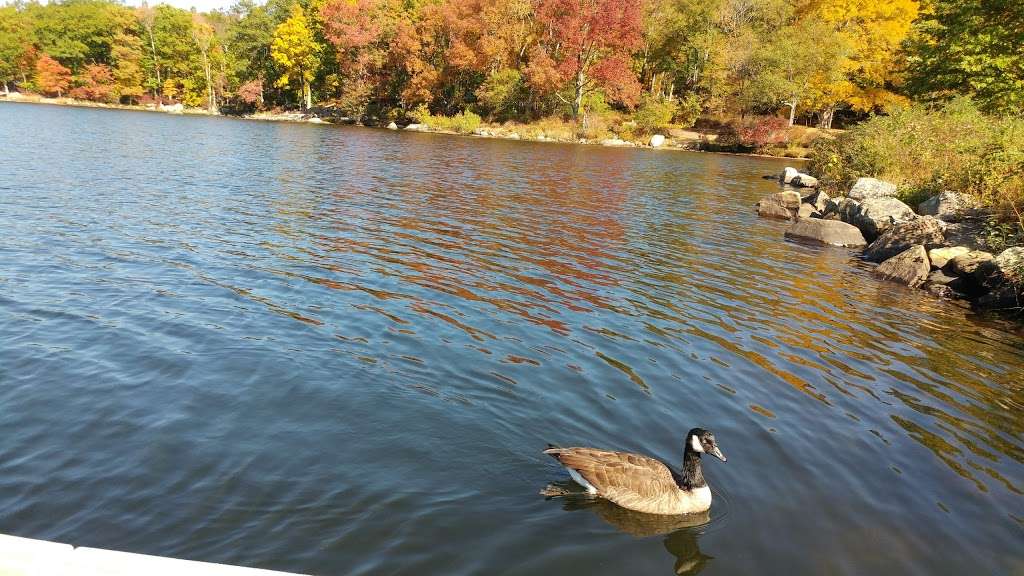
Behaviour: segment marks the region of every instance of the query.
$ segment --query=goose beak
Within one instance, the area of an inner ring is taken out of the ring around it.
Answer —
[[[708,452],[708,453],[724,462],[728,461],[727,459],[717,446],[713,446]]]

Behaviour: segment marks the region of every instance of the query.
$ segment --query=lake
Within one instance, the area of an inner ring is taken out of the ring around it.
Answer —
[[[778,172],[787,162],[751,157],[507,141],[320,125],[290,124],[19,104],[0,105],[0,533],[129,551],[316,574],[807,574],[1024,574],[1024,338],[1016,330],[915,290],[876,280],[854,252],[784,241],[785,222],[757,219],[752,205],[778,186],[761,176]],[[716,496],[708,522],[663,526],[598,501],[545,499],[537,492],[568,475],[541,451],[547,442],[644,452],[678,466],[687,429],[699,425],[713,430],[729,462],[705,459],[705,473]]]

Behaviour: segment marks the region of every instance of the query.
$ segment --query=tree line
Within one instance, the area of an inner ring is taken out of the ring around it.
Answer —
[[[173,102],[216,110],[329,107],[356,118],[395,119],[418,109],[445,116],[471,111],[494,120],[529,120],[555,115],[576,119],[606,109],[691,122],[700,115],[733,117],[764,113],[829,128],[837,114],[861,116],[915,100],[933,101],[969,94],[989,113],[1019,113],[1024,107],[1024,7],[1011,0],[495,0],[269,0],[264,4],[242,0],[228,9],[202,13],[161,5],[132,8],[111,0],[58,0],[45,3],[18,1],[0,8],[0,79],[4,88],[100,101],[128,103]]]

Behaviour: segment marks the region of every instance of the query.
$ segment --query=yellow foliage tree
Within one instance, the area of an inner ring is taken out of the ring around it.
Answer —
[[[812,99],[822,114],[822,124],[830,128],[833,112],[844,103],[858,111],[870,111],[902,102],[904,98],[892,92],[890,88],[897,82],[899,47],[910,31],[912,23],[918,15],[920,5],[918,0],[808,0],[798,11],[800,18],[825,22],[832,29],[832,37],[824,40],[844,45],[846,56],[835,63],[842,73],[838,79],[833,76],[812,83],[810,91]]]
[[[320,47],[315,40],[306,17],[301,7],[296,3],[292,8],[290,17],[276,28],[271,45],[271,56],[283,71],[281,77],[275,82],[275,86],[283,88],[293,84],[299,84],[300,96],[306,109],[312,106],[310,83],[314,78],[319,64],[318,52]]]

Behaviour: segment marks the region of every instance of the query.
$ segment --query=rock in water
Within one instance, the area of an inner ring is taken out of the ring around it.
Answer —
[[[846,247],[859,247],[867,244],[859,229],[849,224],[836,220],[812,219],[798,220],[785,231],[785,237],[813,241],[835,246]]]
[[[970,252],[969,248],[962,246],[957,246],[953,247],[946,247],[931,249],[928,253],[933,267],[938,268],[942,268],[947,262],[953,258]]]
[[[943,224],[935,218],[929,216],[917,218],[910,221],[896,223],[873,241],[864,254],[865,259],[874,262],[882,262],[902,252],[915,245],[923,245],[928,249],[940,247],[945,241],[943,230]]]
[[[851,209],[844,220],[858,227],[869,241],[872,241],[898,222],[913,220],[917,216],[910,207],[895,198],[868,198]]]
[[[658,147],[662,146],[665,142],[665,136],[658,134],[654,134],[656,135],[651,136],[649,143],[650,147]]]
[[[875,273],[888,280],[896,281],[912,287],[917,287],[921,285],[928,279],[931,266],[924,246],[917,245],[883,262],[876,268]]]
[[[791,184],[793,179],[799,175],[799,171],[794,168],[786,166],[782,172],[779,176],[779,182],[783,184]]]
[[[757,205],[758,216],[785,219],[790,219],[794,217],[801,204],[801,197],[797,192],[789,191],[772,194],[760,200]]]
[[[392,130],[396,130],[399,128],[398,127],[396,123],[392,121],[387,125],[387,129]]]
[[[812,205],[816,211],[824,213],[826,209],[830,204],[831,198],[823,191],[817,190],[811,192],[809,195],[802,198],[802,202]]]
[[[813,188],[818,187],[818,180],[812,176],[804,173],[798,173],[790,182],[791,186]]]
[[[897,192],[897,186],[891,183],[873,178],[862,177],[857,180],[847,195],[850,198],[860,201],[871,198],[887,198],[894,197]]]
[[[978,209],[981,203],[972,195],[949,191],[944,191],[919,204],[918,209],[919,214],[934,216],[945,222],[958,222]]]

